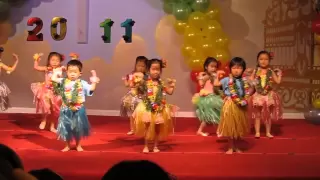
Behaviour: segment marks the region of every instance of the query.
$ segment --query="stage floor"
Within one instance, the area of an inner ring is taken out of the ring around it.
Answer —
[[[273,139],[262,138],[257,140],[250,136],[244,139],[242,146],[246,149],[243,154],[225,155],[224,153],[227,143],[226,139],[218,138],[214,135],[207,137],[201,137],[195,135],[199,122],[193,118],[177,118],[175,134],[170,137],[168,141],[162,143],[159,148],[163,151],[159,153],[142,154],[143,140],[134,136],[127,136],[128,121],[119,117],[103,117],[93,116],[89,117],[93,130],[92,136],[83,141],[83,148],[87,151],[81,152],[72,151],[64,153],[59,151],[64,147],[64,142],[58,141],[55,134],[37,129],[41,118],[37,115],[25,114],[0,114],[0,142],[14,148],[21,157],[27,170],[43,168],[50,168],[57,172],[67,179],[73,180],[88,179],[93,180],[98,179],[113,165],[122,160],[147,159],[157,163],[182,180],[196,180],[220,178],[228,179],[240,177],[266,177],[271,176],[280,178],[291,177],[320,177],[320,126],[309,124],[302,120],[284,120],[273,126],[273,134],[277,136]],[[206,129],[213,134],[216,128],[212,126]]]

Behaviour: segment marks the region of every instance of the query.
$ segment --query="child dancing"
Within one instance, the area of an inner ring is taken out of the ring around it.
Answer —
[[[96,75],[95,70],[91,71],[92,77],[90,78],[91,84],[81,79],[80,79],[82,72],[83,64],[78,60],[73,59],[68,62],[66,70],[67,76],[66,78],[59,78],[61,71],[56,71],[51,78],[52,81],[59,84],[59,91],[62,98],[62,105],[60,109],[60,113],[59,117],[57,135],[58,133],[58,138],[66,142],[66,147],[61,151],[65,152],[71,150],[71,142],[74,138],[76,142],[76,151],[83,151],[81,144],[81,138],[89,136],[90,132],[90,126],[86,112],[84,104],[85,100],[85,96],[92,96],[97,84],[100,80]]]
[[[7,85],[2,81],[0,81],[0,109],[1,111],[5,111],[10,107],[9,96],[9,95],[11,92]],[[5,70],[7,74],[11,74],[16,68],[19,61],[18,55],[14,54],[12,54],[15,60],[15,63],[10,67],[3,63],[1,59],[2,53],[4,52],[4,48],[2,47],[0,47],[0,74],[2,69],[4,69]]]
[[[143,136],[145,139],[145,145],[142,153],[149,153],[149,148],[148,143],[154,141],[153,152],[160,152],[158,145],[159,140],[164,139],[171,133],[173,132],[173,117],[176,110],[174,106],[167,104],[166,99],[166,94],[172,95],[175,88],[175,80],[171,79],[167,79],[166,84],[161,78],[162,69],[166,66],[166,63],[161,60],[157,59],[152,59],[147,62],[147,67],[149,74],[147,78],[139,82],[139,90],[142,95],[143,93],[142,99],[143,101],[139,103],[134,112],[133,116],[135,123],[135,134],[139,136]]]
[[[229,138],[229,147],[226,153],[231,155],[234,151],[240,153],[242,153],[238,146],[239,140],[248,133],[250,128],[249,123],[247,116],[247,111],[248,99],[250,95],[250,88],[248,82],[246,78],[242,76],[246,68],[246,63],[243,59],[239,57],[234,57],[231,61],[229,65],[230,73],[229,77],[224,78],[219,82],[216,77],[215,84],[216,86],[222,85],[223,92],[225,95],[224,103],[221,112],[221,117],[220,122],[218,126],[218,132],[221,136]]]

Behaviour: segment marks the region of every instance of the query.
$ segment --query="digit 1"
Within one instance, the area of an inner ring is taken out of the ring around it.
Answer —
[[[67,29],[67,20],[65,18],[61,17],[54,17],[51,22],[51,35],[53,39],[53,40],[57,41],[61,41],[62,40],[66,37]],[[57,26],[59,22],[60,24],[60,31],[58,35],[57,31]]]
[[[111,27],[113,26],[114,22],[110,19],[105,19],[104,21],[100,23],[100,27],[104,29],[104,35],[102,36],[101,37],[105,44],[106,43],[111,43]]]
[[[125,20],[122,24],[121,22],[121,27],[124,27],[125,29],[125,36],[124,34],[123,38],[126,43],[131,43],[132,41],[132,27],[133,27],[135,23],[136,22],[131,19],[126,19],[126,22]]]
[[[27,24],[27,26],[33,26],[35,23],[36,27],[32,30],[27,32],[29,33],[28,34],[27,41],[43,41],[43,35],[42,33],[38,33],[42,30],[43,26],[43,22],[40,18],[36,17],[31,17],[33,18],[28,19]]]

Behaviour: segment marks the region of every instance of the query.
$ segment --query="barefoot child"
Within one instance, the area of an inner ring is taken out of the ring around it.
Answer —
[[[2,111],[6,111],[10,106],[9,99],[9,95],[11,92],[7,85],[4,82],[0,81],[0,110]],[[19,61],[19,59],[17,55],[16,54],[12,54],[12,55],[15,60],[15,62],[12,67],[8,66],[2,62],[1,58],[3,51],[4,53],[4,48],[0,47],[0,74],[2,69],[6,71],[7,74],[11,74],[16,68]]]
[[[123,79],[125,86],[130,88],[129,92],[122,98],[122,101],[120,111],[121,116],[128,117],[129,117],[130,123],[130,131],[126,134],[129,135],[133,135],[134,133],[134,124],[132,114],[135,109],[137,105],[141,100],[141,98],[137,91],[137,87],[133,85],[134,83],[133,81],[137,80],[134,75],[134,74],[138,75],[139,72],[140,73],[144,76],[146,69],[146,63],[148,59],[146,57],[142,56],[138,56],[136,59],[134,71],[125,77]]]
[[[83,149],[80,142],[81,138],[89,136],[90,130],[90,126],[84,105],[85,100],[85,96],[92,96],[96,88],[96,84],[99,83],[99,79],[96,75],[96,71],[92,71],[92,77],[90,78],[91,84],[85,81],[80,79],[82,72],[82,64],[79,60],[75,60],[75,59],[68,62],[67,67],[67,78],[58,78],[60,72],[55,72],[51,79],[54,82],[58,83],[60,88],[60,92],[62,97],[62,105],[60,109],[60,113],[58,125],[58,138],[66,142],[66,147],[61,151],[69,151],[71,148],[70,144],[73,139],[76,141],[76,151],[83,151]]]
[[[272,121],[276,121],[282,118],[282,110],[280,98],[278,94],[274,90],[273,84],[280,84],[282,75],[281,70],[277,69],[273,70],[270,67],[270,62],[273,56],[269,52],[265,51],[260,51],[257,56],[257,67],[251,75],[250,79],[253,83],[255,87],[255,92],[252,97],[252,101],[251,104],[252,108],[252,112],[250,113],[251,117],[255,119],[255,138],[260,138],[260,130],[261,120],[265,124],[266,130],[266,136],[269,138],[273,138],[273,135],[271,133],[271,129]]]
[[[44,72],[45,76],[45,82],[31,83],[31,89],[34,95],[34,102],[36,105],[36,113],[41,113],[43,117],[41,122],[38,129],[44,130],[46,126],[48,120],[50,124],[50,131],[56,133],[55,122],[57,121],[61,104],[61,98],[59,94],[54,90],[56,89],[55,84],[51,82],[51,77],[53,73],[53,70],[57,71],[57,70],[61,71],[65,69],[60,63],[65,59],[60,53],[54,52],[50,52],[48,56],[47,61],[45,66],[40,66],[39,63],[43,54],[41,53],[33,55],[34,61],[34,69],[41,72]]]
[[[214,58],[208,57],[204,63],[204,72],[200,73],[198,79],[199,84],[202,89],[199,93],[195,94],[192,100],[196,107],[196,115],[201,123],[196,135],[207,136],[209,134],[203,132],[204,127],[209,124],[218,124],[220,120],[220,113],[222,106],[223,102],[220,96],[214,86],[214,80],[225,72],[216,70],[219,68],[219,62]]]
[[[224,93],[226,97],[221,111],[221,117],[220,122],[218,128],[218,132],[221,136],[229,138],[229,147],[226,153],[231,154],[235,151],[239,153],[241,152],[238,146],[239,140],[248,133],[250,128],[249,123],[247,116],[247,112],[248,98],[250,94],[250,88],[248,82],[246,78],[242,76],[246,68],[246,64],[244,60],[240,57],[236,57],[231,60],[229,65],[230,73],[229,77],[224,78],[219,82],[216,77],[215,85],[221,85]]]
[[[147,64],[148,64],[147,68],[149,73],[149,77],[140,82],[139,90],[143,95],[142,99],[143,101],[139,103],[134,112],[133,117],[135,121],[135,135],[141,136],[145,138],[145,145],[143,151],[145,153],[149,153],[148,142],[154,142],[153,152],[160,152],[158,145],[159,140],[164,139],[171,133],[173,132],[173,125],[174,107],[166,103],[166,94],[172,95],[175,88],[175,80],[171,79],[167,79],[166,83],[160,79],[162,71],[166,64],[162,60],[156,59],[150,59]]]

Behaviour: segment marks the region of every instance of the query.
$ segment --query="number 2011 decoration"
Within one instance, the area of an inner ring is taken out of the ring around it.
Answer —
[[[57,41],[61,41],[62,40],[66,37],[67,31],[67,19],[66,19],[62,17],[54,17],[51,22],[51,26],[50,30],[51,34],[53,40]],[[36,25],[36,27],[32,30],[28,31],[28,34],[27,41],[43,41],[43,33],[40,33],[43,27],[43,22],[40,18],[36,17],[31,17],[27,22],[27,26],[32,26]],[[106,43],[111,43],[111,30],[114,23],[115,22],[110,19],[105,19],[104,21],[100,23],[100,27],[103,28],[104,32],[103,36],[101,36],[102,40]],[[131,19],[127,19],[127,20],[122,23],[121,22],[121,27],[125,29],[125,33],[122,37],[126,43],[131,43],[132,41],[132,30],[135,23],[136,22]],[[57,28],[60,23],[60,31],[59,34]]]

